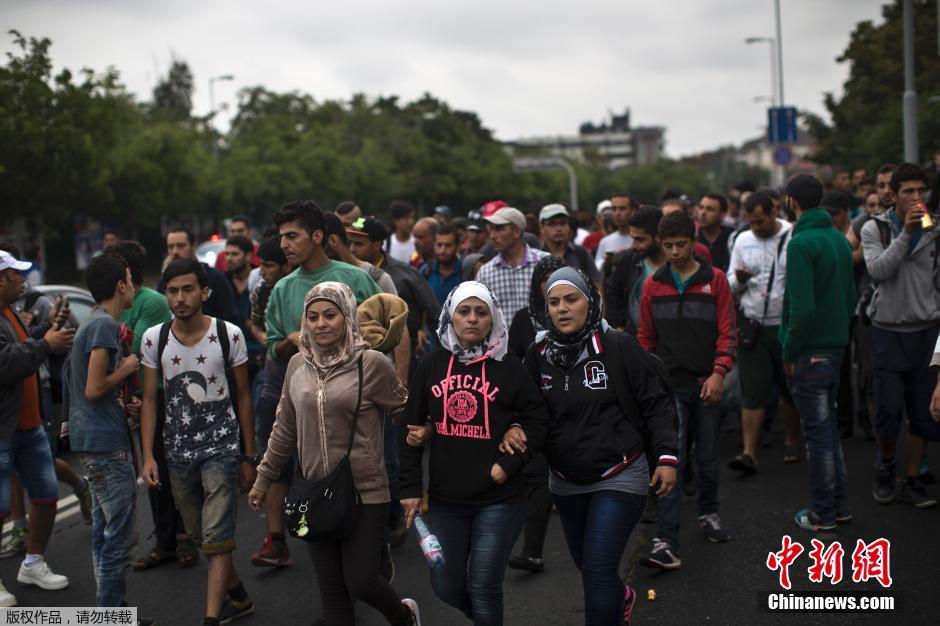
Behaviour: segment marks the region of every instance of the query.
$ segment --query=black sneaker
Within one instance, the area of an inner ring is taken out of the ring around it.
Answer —
[[[523,555],[518,555],[511,558],[508,563],[508,567],[513,569],[524,570],[535,573],[539,573],[543,572],[545,568],[544,559],[525,556]]]
[[[911,504],[917,508],[929,508],[937,505],[937,501],[935,498],[929,496],[926,489],[922,483],[916,479],[908,476],[903,482],[898,500]]]
[[[699,522],[701,527],[709,540],[716,543],[727,542],[732,538],[732,533],[730,530],[723,528],[719,515],[716,512],[699,516]]]
[[[250,599],[246,599],[246,601],[238,603],[241,606],[236,606],[230,598],[226,599],[219,616],[219,624],[227,624],[235,620],[248,615],[254,613],[254,609],[253,604]]]
[[[873,488],[873,496],[876,502],[883,504],[888,504],[894,501],[896,493],[896,465],[894,461],[889,462],[882,462],[877,467],[876,479]]]
[[[676,552],[667,542],[663,541],[658,538],[654,538],[652,551],[645,558],[640,561],[640,564],[645,567],[658,568],[666,570],[678,570],[681,566],[681,560]]]
[[[391,549],[389,544],[383,544],[381,548],[380,557],[380,574],[386,579],[389,584],[391,584],[395,575],[395,565],[391,553]]]

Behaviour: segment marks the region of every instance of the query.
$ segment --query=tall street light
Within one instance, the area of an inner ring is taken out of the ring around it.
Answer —
[[[744,40],[746,44],[769,43],[770,54],[771,76],[771,86],[772,102],[773,106],[777,106],[781,104],[778,100],[778,93],[777,89],[778,83],[776,73],[777,73],[776,50],[776,40],[772,37],[749,37]]]
[[[220,75],[209,79],[209,84],[210,116],[215,114],[214,87],[216,81],[233,81],[235,77],[231,74]]]
[[[213,135],[214,130],[213,126],[215,110],[214,87],[215,82],[220,81],[233,81],[235,77],[231,74],[225,74],[209,78],[209,95],[210,105],[208,129],[211,139],[212,165],[212,171],[213,179],[218,179],[218,138]],[[218,223],[217,204],[214,200],[212,204],[213,212],[213,228]]]

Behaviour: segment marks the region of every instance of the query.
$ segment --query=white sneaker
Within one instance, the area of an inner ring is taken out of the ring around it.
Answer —
[[[421,626],[420,612],[416,601],[410,598],[405,598],[400,601],[410,610],[412,617],[411,625],[415,626]]]
[[[0,607],[14,607],[17,605],[17,601],[14,595],[7,591],[0,581]]]
[[[59,590],[68,587],[69,581],[67,577],[53,573],[44,559],[41,558],[28,567],[24,561],[19,570],[17,581],[26,584],[32,584],[46,590]]]

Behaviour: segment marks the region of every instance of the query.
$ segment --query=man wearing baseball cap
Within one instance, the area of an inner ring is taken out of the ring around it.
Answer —
[[[511,320],[518,310],[527,306],[531,280],[535,265],[548,253],[533,249],[524,241],[523,236],[526,226],[525,216],[517,208],[503,207],[484,218],[488,224],[490,238],[497,255],[482,267],[477,275],[477,280],[488,286],[494,293],[505,318]]]
[[[42,423],[39,376],[38,371],[50,354],[64,354],[71,346],[76,331],[62,328],[60,319],[39,339],[31,338],[19,317],[12,307],[23,290],[25,281],[21,273],[30,269],[32,264],[19,260],[4,249],[0,254],[0,484],[8,486],[0,490],[0,523],[10,513],[9,485],[15,466],[30,498],[29,531],[26,555],[16,579],[22,583],[33,584],[44,589],[62,589],[70,585],[67,577],[52,573],[43,556],[52,531],[57,508],[58,488],[51,451]],[[0,584],[0,606],[16,606],[16,598]]]
[[[572,242],[571,217],[566,207],[561,204],[555,203],[544,206],[539,213],[540,234],[543,245],[543,250],[564,260],[567,266],[579,269],[601,288],[601,275],[592,258],[585,248]]]
[[[474,254],[480,252],[487,242],[486,224],[480,211],[469,211],[467,218],[467,223],[466,227],[467,235],[466,240],[461,249],[461,256],[464,257],[469,254]]]

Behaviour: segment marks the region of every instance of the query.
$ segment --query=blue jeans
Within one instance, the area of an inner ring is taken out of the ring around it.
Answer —
[[[503,624],[503,580],[512,548],[524,524],[526,513],[525,501],[478,506],[450,505],[433,500],[430,505],[429,520],[433,532],[440,541],[446,564],[430,570],[432,587],[439,599],[463,612],[477,626]]]
[[[628,539],[644,509],[647,496],[606,490],[586,494],[571,496],[553,496],[561,521],[570,553],[581,573],[584,593],[585,624],[589,626],[596,625],[615,625],[621,623],[625,590],[625,585],[619,574],[619,565]]]
[[[10,515],[10,496],[11,480],[14,469],[29,497],[31,502],[39,504],[52,504],[58,501],[58,486],[54,468],[54,462],[44,427],[40,426],[26,431],[15,431],[8,437],[0,439],[0,521]]]
[[[717,513],[719,508],[718,488],[719,478],[719,466],[717,446],[720,422],[720,404],[705,404],[699,397],[701,388],[675,388],[676,408],[678,423],[678,462],[676,484],[669,494],[659,498],[657,508],[659,523],[658,537],[669,544],[674,550],[679,551],[679,529],[680,511],[683,491],[682,486],[683,467],[686,461],[686,440],[689,432],[694,433],[699,484],[698,489],[698,515]]]
[[[92,528],[92,552],[94,572],[97,584],[96,603],[98,607],[120,607],[125,605],[126,581],[131,559],[131,552],[137,542],[136,523],[136,480],[130,451],[120,451],[107,453],[80,453],[80,460],[90,483],[93,499]]]
[[[795,363],[795,374],[787,378],[791,394],[800,415],[810,468],[810,481],[811,508],[825,524],[835,524],[835,513],[847,511],[847,477],[836,414],[837,398],[840,373],[841,355],[821,354],[817,355],[801,355]]]

